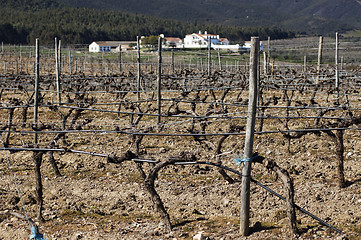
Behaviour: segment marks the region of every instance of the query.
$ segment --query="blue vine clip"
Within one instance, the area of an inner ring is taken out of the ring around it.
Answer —
[[[251,157],[246,159],[240,158],[235,158],[234,161],[237,165],[240,165],[244,162],[251,162],[251,161],[259,156],[260,155],[256,154],[255,155]]]
[[[41,234],[39,233],[37,228],[36,226],[32,226],[30,229],[32,234],[30,235],[30,239],[39,240],[48,240],[43,238],[43,234]]]

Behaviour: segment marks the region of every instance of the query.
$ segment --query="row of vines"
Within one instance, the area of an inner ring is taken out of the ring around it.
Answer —
[[[164,187],[179,180],[191,190],[195,181],[200,181],[199,189],[216,185],[232,185],[239,189],[240,177],[227,169],[237,169],[233,159],[242,156],[248,103],[248,77],[247,56],[228,53],[218,63],[217,52],[212,53],[214,60],[212,71],[207,73],[205,52],[181,57],[179,52],[174,56],[174,64],[165,61],[162,76],[160,110],[157,92],[157,68],[154,61],[146,60],[141,66],[140,86],[138,82],[137,65],[124,55],[121,69],[117,58],[108,60],[102,57],[89,63],[64,67],[60,77],[61,92],[57,91],[54,62],[44,50],[40,55],[40,62],[44,67],[40,69],[38,112],[36,124],[34,124],[34,77],[29,62],[21,66],[7,63],[7,72],[1,75],[0,86],[1,117],[0,122],[2,146],[0,172],[3,182],[10,182],[9,177],[13,170],[23,195],[34,197],[35,201],[24,201],[30,216],[51,223],[56,220],[43,213],[55,210],[46,195],[50,192],[43,185],[45,177],[55,185],[60,184],[58,179],[66,176],[76,182],[85,179],[92,181],[103,178],[111,180],[116,173],[126,178],[116,180],[127,183],[138,182],[149,196],[152,208],[143,211],[153,214],[154,209],[159,213],[167,233],[188,223],[176,224],[178,218],[172,216],[177,206],[168,207],[169,192]],[[285,65],[279,62],[271,62],[263,69],[263,62],[260,67],[255,146],[260,158],[252,171],[253,180],[269,182],[282,192],[282,185],[277,185],[270,170],[280,169],[288,174],[294,182],[297,203],[297,192],[308,191],[304,181],[331,187],[340,192],[351,192],[350,187],[359,185],[361,172],[351,166],[359,166],[361,111],[361,71],[357,67],[340,72],[340,85],[335,87],[335,68],[326,64],[320,69],[313,65]],[[3,202],[1,212],[7,210],[21,212],[22,201],[15,199],[16,192],[7,184],[0,187],[0,197]],[[84,199],[76,211],[90,211],[95,203]],[[347,232],[354,232],[348,224],[339,222],[336,218],[329,221]],[[100,211],[103,218],[116,214],[104,206]],[[156,59],[156,54],[144,53],[144,59]],[[299,235],[309,230],[299,222]],[[2,54],[1,59],[14,59],[14,55]],[[318,161],[325,169],[311,169]],[[257,219],[257,205],[254,210],[253,218]],[[353,190],[352,195],[358,199],[357,190]],[[252,189],[255,194],[261,194],[259,190]],[[29,169],[35,169],[34,173],[28,174]],[[63,208],[59,202],[58,213]],[[279,208],[283,208],[283,203],[278,203]],[[344,204],[354,205],[345,200]],[[201,201],[196,198],[188,201]],[[183,211],[192,212],[185,207]],[[185,188],[182,192],[192,191]],[[56,217],[61,220],[61,213]]]

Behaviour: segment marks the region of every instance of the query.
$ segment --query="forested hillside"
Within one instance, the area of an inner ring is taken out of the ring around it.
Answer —
[[[188,33],[202,31],[218,34],[236,42],[247,40],[257,35],[264,39],[269,36],[273,39],[293,37],[297,34],[332,34],[336,31],[342,32],[349,30],[361,29],[361,5],[359,0],[279,0],[275,1],[259,0],[163,0],[80,0],[76,1],[64,0],[0,0],[0,41],[7,43],[33,43],[35,38],[40,38],[43,43],[52,43],[55,36],[63,39],[64,43],[88,43],[95,40],[134,40],[137,35],[157,35],[162,33],[168,36],[184,37]]]
[[[188,33],[202,31],[206,30],[211,33],[215,33],[228,38],[232,41],[238,41],[249,40],[251,36],[259,35],[263,40],[270,36],[274,39],[279,38],[286,38],[293,37],[294,33],[288,31],[284,31],[276,27],[244,27],[226,26],[211,24],[202,24],[194,22],[184,22],[135,14],[124,13],[117,11],[89,9],[83,8],[73,8],[61,6],[57,6],[56,2],[48,1],[29,1],[27,6],[24,1],[13,0],[15,7],[11,7],[10,0],[0,10],[0,41],[7,43],[33,43],[37,37],[44,43],[52,43],[55,37],[59,37],[65,43],[89,43],[96,40],[135,40],[137,35],[157,35],[162,33],[168,36],[184,37]]]
[[[44,9],[55,8],[59,7],[64,4],[62,4],[55,0],[0,0],[0,6],[1,8],[12,9],[19,9],[24,10],[35,11]]]
[[[58,1],[71,6],[86,7],[100,9],[116,9],[129,12],[169,18],[180,20],[190,20],[205,23],[216,23],[241,26],[277,26],[295,31],[311,34],[325,34],[330,32],[347,30],[356,28],[361,29],[361,6],[360,1],[356,0],[275,0],[273,1],[265,0],[184,0],[180,1],[176,0],[88,0],[80,0],[76,1],[68,0],[60,0]]]

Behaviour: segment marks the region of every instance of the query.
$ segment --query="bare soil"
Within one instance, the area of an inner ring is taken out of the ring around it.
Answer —
[[[107,163],[107,159],[80,155],[66,154],[58,157],[63,177],[55,177],[46,158],[42,167],[44,191],[44,211],[45,223],[39,223],[40,231],[47,239],[190,239],[200,231],[210,239],[289,239],[285,207],[285,203],[253,184],[251,190],[251,216],[252,234],[246,238],[240,237],[238,233],[239,224],[240,190],[240,183],[228,184],[214,168],[202,166],[173,166],[163,170],[156,183],[156,187],[171,217],[173,229],[170,233],[164,232],[161,222],[142,184],[142,180],[133,163],[129,162],[119,165]],[[278,164],[290,171],[295,183],[296,204],[341,230],[351,239],[360,239],[361,172],[359,132],[347,136],[347,151],[345,165],[345,174],[350,186],[341,190],[336,183],[334,157],[332,153],[332,147],[328,147],[327,140],[308,136],[303,140],[304,146],[293,144],[295,153],[289,154],[285,149],[285,143],[281,136],[257,136],[256,143],[260,154],[275,159]],[[29,216],[34,218],[36,208],[34,178],[30,153],[21,152],[10,155],[19,188],[24,197],[25,208]],[[22,205],[17,197],[16,188],[6,166],[6,160],[4,155],[1,162],[1,183],[0,187],[1,209],[22,212]],[[340,235],[298,211],[297,216],[302,233],[299,239],[342,239]],[[30,232],[26,222],[13,217],[2,216],[0,224],[0,239],[28,239]],[[254,163],[253,176],[277,192],[282,193],[282,185],[272,173],[268,173],[261,165]],[[196,152],[197,144],[179,139],[186,146]],[[225,165],[238,169],[232,162],[232,156],[224,159]],[[159,143],[146,138],[145,143],[149,146]]]
[[[239,236],[240,181],[239,176],[229,173],[237,182],[231,185],[220,175],[215,167],[203,165],[169,166],[161,171],[155,185],[158,192],[170,216],[173,227],[171,232],[166,232],[158,213],[154,209],[153,204],[143,185],[143,180],[134,162],[128,161],[121,164],[108,163],[107,158],[77,153],[54,154],[62,176],[56,177],[45,153],[41,169],[44,192],[44,222],[39,222],[36,216],[36,201],[34,165],[31,152],[16,152],[0,151],[0,211],[12,210],[24,214],[23,204],[28,216],[37,222],[41,233],[48,239],[189,239],[201,232],[205,239],[291,239],[287,226],[287,216],[284,202],[254,184],[251,185],[251,235],[246,237]],[[290,146],[281,133],[276,133],[256,135],[254,146],[259,155],[274,160],[280,166],[288,171],[294,180],[295,194],[295,201],[300,206],[343,232],[339,234],[302,213],[297,212],[298,227],[301,234],[296,239],[361,239],[361,158],[360,132],[355,130],[346,130],[344,135],[345,153],[345,177],[347,181],[347,187],[340,189],[337,183],[335,145],[326,134],[307,134],[301,138],[292,140]],[[145,159],[161,160],[176,156],[183,151],[192,153],[200,161],[214,161],[214,146],[221,136],[208,137],[206,141],[200,142],[191,137],[169,136],[145,136],[140,146],[140,158]],[[119,155],[129,149],[134,150],[130,136],[114,133],[75,133],[67,134],[68,149],[98,153]],[[8,215],[0,214],[0,239],[29,239],[30,230],[26,221]],[[124,127],[129,125],[129,117],[120,117],[113,113],[102,113],[86,112],[81,115],[80,122],[91,117],[93,129],[100,127],[112,129],[116,126]],[[238,170],[242,169],[232,161],[243,151],[244,135],[228,137],[222,147],[221,164]],[[253,163],[252,177],[279,193],[284,195],[281,181],[261,164]],[[223,120],[211,120],[207,132],[226,132],[230,122],[244,126],[245,120]],[[176,123],[170,121],[165,131],[186,133],[191,121],[183,119]],[[40,113],[42,123],[60,123],[55,113],[43,107]],[[268,119],[263,130],[276,130],[284,127],[280,121]],[[19,134],[11,136],[10,143],[16,146],[32,137]],[[157,126],[153,117],[145,116],[142,120],[140,128],[144,129],[149,126]],[[306,127],[309,122],[296,119],[289,123],[290,128],[299,129]],[[46,148],[49,141],[49,136],[39,135],[40,141]],[[114,100],[104,93],[99,95],[99,99],[110,102]],[[7,161],[10,161],[17,183],[16,187]],[[144,162],[143,166],[146,173],[151,168],[150,164]],[[16,112],[14,119],[21,123],[20,112]],[[237,108],[229,108],[229,112],[245,112]],[[7,122],[7,113],[3,110],[2,122]],[[206,111],[207,105],[201,108],[197,106],[197,112]],[[309,97],[302,95],[299,99],[308,101]],[[235,94],[230,96],[229,102],[235,101]],[[303,116],[311,116],[315,112],[309,111]],[[18,199],[17,186],[23,199]],[[184,103],[181,107],[189,109],[189,104]],[[9,94],[1,96],[5,99],[14,95]],[[359,104],[359,99],[355,99],[351,104]],[[56,95],[46,96],[50,99],[55,99]],[[242,100],[248,100],[245,94]],[[281,99],[279,104],[285,106]],[[285,116],[283,111],[279,116]]]

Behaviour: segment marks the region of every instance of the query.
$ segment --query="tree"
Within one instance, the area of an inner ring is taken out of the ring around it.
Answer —
[[[150,36],[142,37],[141,40],[141,45],[144,47],[148,47],[155,48],[157,46],[158,42],[158,40],[159,36],[156,36],[152,35]]]

